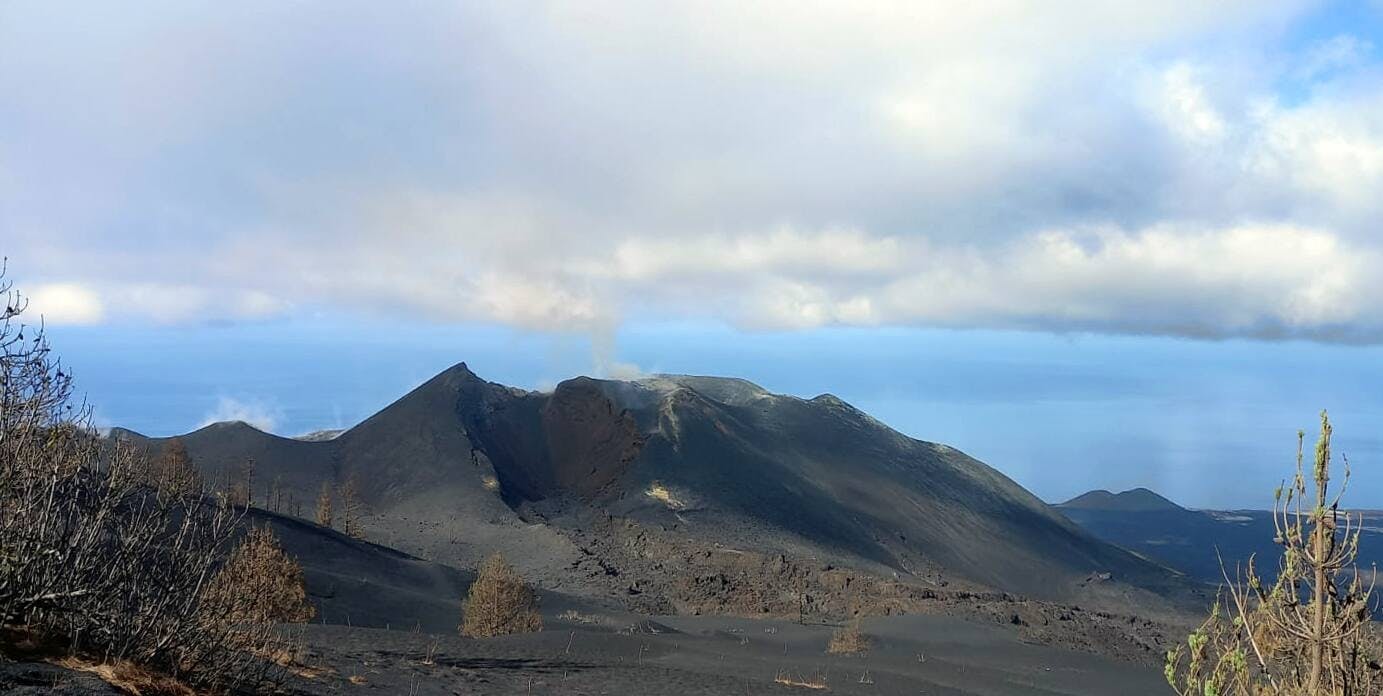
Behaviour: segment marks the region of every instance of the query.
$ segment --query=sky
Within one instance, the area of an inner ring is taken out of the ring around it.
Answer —
[[[353,424],[434,373],[462,359],[484,378],[539,389],[576,374],[621,377],[664,371],[742,376],[787,394],[837,393],[910,435],[960,446],[1051,501],[1094,488],[1152,487],[1189,506],[1261,506],[1291,466],[1296,434],[1328,407],[1355,469],[1355,503],[1383,508],[1383,91],[1383,2],[691,2],[67,3],[0,0],[0,255],[104,423],[165,435],[233,417],[285,434]]]

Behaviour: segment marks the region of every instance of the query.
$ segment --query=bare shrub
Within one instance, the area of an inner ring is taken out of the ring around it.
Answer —
[[[162,494],[181,497],[203,494],[203,478],[193,465],[189,454],[181,438],[172,438],[166,442],[162,450],[151,466],[150,483]]]
[[[200,604],[241,515],[221,499],[181,494],[182,486],[151,486],[149,461],[125,442],[102,439],[90,428],[89,410],[71,401],[71,376],[52,354],[42,331],[18,323],[25,301],[3,284],[6,307],[0,318],[0,624],[64,649],[106,663],[131,662],[214,690],[260,683],[268,673],[266,664],[240,649],[250,642],[264,644],[275,640],[270,628],[259,626],[238,627],[234,634],[204,621]]]
[[[470,588],[463,608],[462,635],[474,637],[486,637],[539,631],[542,627],[542,619],[538,611],[535,593],[499,553],[494,553],[482,563]]]
[[[860,622],[857,618],[849,624],[841,627],[834,631],[827,648],[828,653],[834,654],[855,655],[867,652],[870,647],[870,642],[867,636],[862,632]]]
[[[1355,568],[1361,519],[1340,511],[1339,504],[1351,474],[1346,458],[1344,481],[1332,500],[1329,495],[1332,426],[1324,412],[1312,470],[1314,489],[1309,497],[1303,465],[1304,433],[1298,432],[1297,470],[1291,485],[1277,489],[1273,511],[1277,543],[1284,548],[1277,578],[1270,586],[1258,578],[1253,557],[1242,575],[1232,580],[1225,571],[1226,589],[1213,607],[1210,617],[1188,637],[1187,644],[1168,652],[1165,671],[1168,682],[1182,696],[1209,694],[1225,696],[1365,696],[1383,693],[1379,646],[1370,620],[1373,578],[1366,579]]]
[[[227,472],[228,480],[228,493],[232,505],[240,507],[249,507],[253,505],[254,495],[254,484],[256,469],[255,461],[251,458]]]
[[[357,485],[354,476],[350,476],[339,486],[338,493],[341,503],[342,532],[355,539],[363,539],[363,531],[360,525],[360,502]]]
[[[334,519],[333,514],[332,491],[330,483],[324,482],[317,500],[315,512],[315,520],[318,525],[329,528],[333,526]]]
[[[275,476],[271,484],[270,489],[265,502],[265,506],[273,512],[280,512],[284,510],[283,506],[284,502],[284,492],[281,476]]]
[[[302,568],[297,561],[284,552],[276,536],[270,528],[256,526],[251,529],[212,580],[203,603],[204,614],[211,620],[224,621],[233,626],[264,623],[299,623],[311,621],[316,611],[307,600]]]

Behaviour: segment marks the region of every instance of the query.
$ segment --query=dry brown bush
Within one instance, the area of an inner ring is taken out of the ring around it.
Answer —
[[[462,635],[474,637],[486,637],[539,631],[542,627],[542,620],[537,608],[536,595],[511,566],[507,564],[501,554],[495,552],[482,563],[470,588],[463,609]]]
[[[100,438],[90,427],[89,410],[71,401],[71,376],[52,354],[42,331],[18,323],[25,301],[0,282],[5,307],[0,316],[0,625],[100,663],[132,663],[215,690],[260,684],[271,668],[244,648],[271,645],[279,639],[269,625],[244,625],[233,630],[204,622],[201,605],[207,588],[242,517],[222,498],[176,494],[150,483],[150,463],[127,443]]]
[[[209,620],[223,621],[233,626],[252,624],[302,623],[312,620],[316,611],[307,600],[302,568],[297,561],[285,553],[271,528],[258,526],[251,529],[212,580],[203,601],[204,612]]]
[[[827,651],[832,654],[840,654],[851,655],[860,654],[868,651],[870,647],[870,641],[861,629],[860,621],[857,619],[849,624],[838,628],[833,634],[828,644]]]

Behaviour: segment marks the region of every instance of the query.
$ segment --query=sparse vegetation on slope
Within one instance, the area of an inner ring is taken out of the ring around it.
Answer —
[[[1383,693],[1383,675],[1378,642],[1370,618],[1373,582],[1354,567],[1359,537],[1358,520],[1338,507],[1350,476],[1346,458],[1344,482],[1332,499],[1329,492],[1332,428],[1324,412],[1311,475],[1315,489],[1309,492],[1303,465],[1303,433],[1298,434],[1297,470],[1291,484],[1277,490],[1274,506],[1276,542],[1284,548],[1277,580],[1270,585],[1259,579],[1251,558],[1241,578],[1225,575],[1227,586],[1208,619],[1181,646],[1167,654],[1166,680],[1183,696],[1365,696]]]
[[[88,411],[71,403],[71,375],[54,357],[42,332],[19,324],[24,299],[2,287],[7,304],[0,318],[0,624],[2,636],[21,636],[29,643],[108,664],[130,663],[216,690],[262,683],[271,666],[252,652],[272,648],[279,639],[274,627],[263,622],[234,625],[206,620],[207,588],[243,514],[222,499],[203,495],[194,478],[184,476],[175,448],[152,481],[149,472],[158,470],[123,441],[105,442],[91,431]]]

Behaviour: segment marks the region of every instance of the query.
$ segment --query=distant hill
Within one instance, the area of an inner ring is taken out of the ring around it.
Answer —
[[[1058,505],[1063,509],[1077,509],[1132,512],[1159,511],[1175,511],[1184,509],[1166,498],[1146,488],[1139,487],[1116,494],[1102,489],[1093,490]]]
[[[267,503],[271,486],[291,511],[311,516],[311,504],[323,486],[354,480],[363,500],[368,537],[423,557],[463,566],[498,548],[547,585],[580,589],[600,582],[642,594],[641,581],[624,577],[634,565],[651,574],[662,568],[648,534],[668,534],[713,548],[754,550],[925,578],[949,577],[1042,598],[1081,597],[1090,577],[1112,577],[1115,583],[1165,592],[1186,584],[1167,569],[1095,538],[996,470],[948,446],[908,438],[831,394],[809,399],[778,395],[740,379],[668,375],[633,381],[571,378],[549,392],[532,392],[483,381],[462,363],[438,375],[370,418],[331,439],[291,439],[268,434],[242,423],[214,424],[181,437],[196,464],[210,477],[223,477],[248,460],[254,461],[256,499]],[[624,571],[596,552],[611,536],[589,531],[613,518],[633,526],[619,546]],[[115,434],[156,449],[164,441],[117,430]],[[705,589],[678,585],[684,595]]]
[[[1252,556],[1257,556],[1257,570],[1266,577],[1274,576],[1283,550],[1272,541],[1276,535],[1270,512],[1260,510],[1213,511],[1185,509],[1146,489],[1135,489],[1117,495],[1101,490],[1091,491],[1056,507],[1065,515],[1097,537],[1158,561],[1207,583],[1218,584],[1223,582],[1221,558],[1230,576]],[[1383,513],[1366,511],[1360,539],[1359,568],[1367,570],[1383,558]]]

